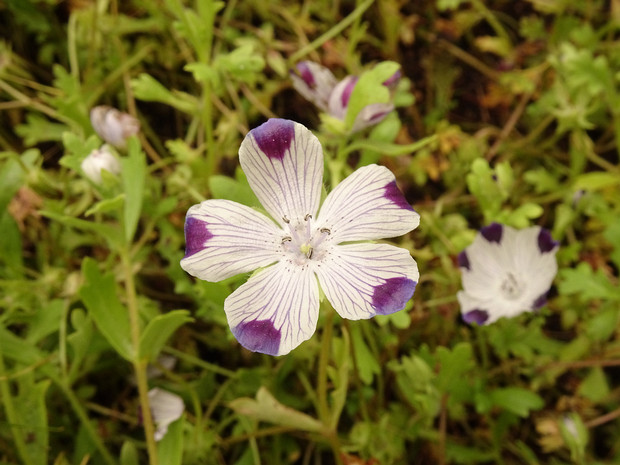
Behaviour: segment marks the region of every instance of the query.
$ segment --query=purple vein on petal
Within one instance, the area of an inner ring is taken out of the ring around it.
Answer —
[[[184,258],[186,258],[204,249],[207,241],[214,236],[208,231],[206,223],[197,219],[192,217],[186,218],[184,229],[186,245],[186,250]]]
[[[282,119],[272,118],[258,127],[252,130],[251,133],[259,147],[261,151],[271,158],[282,160],[291,146],[294,136],[294,122]]]
[[[408,210],[413,211],[413,209],[409,203],[406,200],[404,196],[397,186],[396,181],[392,181],[384,187],[385,191],[383,196],[388,199],[399,207]]]

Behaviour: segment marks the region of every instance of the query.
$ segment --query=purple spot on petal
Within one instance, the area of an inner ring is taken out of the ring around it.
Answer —
[[[286,152],[290,147],[294,137],[295,130],[293,121],[282,119],[272,118],[250,132],[262,152],[263,152],[270,158],[274,158],[280,160],[284,158]]]
[[[251,351],[258,352],[270,355],[277,355],[279,351],[281,335],[280,331],[275,328],[271,320],[255,320],[242,323],[231,329],[232,333],[242,346]]]
[[[396,181],[392,181],[384,187],[385,191],[383,196],[388,199],[401,208],[412,211],[414,210],[406,200],[404,196],[397,186]]]
[[[417,282],[404,277],[389,278],[381,285],[375,287],[372,298],[372,305],[378,314],[387,315],[402,310],[413,295]]]
[[[344,79],[348,79],[348,81],[340,97],[341,101],[342,107],[346,108],[352,92],[359,78],[352,76],[349,77]]]
[[[538,237],[537,241],[538,243],[538,247],[541,253],[546,253],[552,251],[555,247],[559,245],[558,241],[553,240],[549,231],[541,228]]]
[[[307,63],[308,62],[301,62],[296,65],[297,72],[298,71],[300,76],[304,81],[308,87],[313,88],[316,86],[316,82],[314,76]]]
[[[538,298],[536,298],[532,304],[532,309],[535,310],[539,309],[545,305],[547,301],[547,292],[542,293]]]
[[[467,269],[467,270],[471,270],[470,265],[470,263],[467,255],[465,251],[463,251],[458,254],[458,263],[459,267]]]
[[[498,223],[493,223],[483,228],[479,231],[485,239],[490,242],[495,242],[500,243],[502,237],[503,231],[503,226]]]
[[[469,324],[475,323],[479,325],[483,325],[487,321],[489,316],[487,311],[478,309],[475,309],[463,314],[462,318],[465,322]]]
[[[193,217],[187,217],[185,223],[184,230],[186,245],[185,259],[186,258],[204,249],[205,247],[205,243],[214,236],[208,231],[206,223]]]
[[[390,77],[385,81],[384,80],[383,85],[389,88],[394,88],[395,86],[402,76],[401,70],[399,69]]]

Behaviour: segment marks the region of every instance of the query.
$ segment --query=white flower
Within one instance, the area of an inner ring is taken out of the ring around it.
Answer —
[[[148,391],[149,402],[153,420],[156,426],[154,437],[156,441],[160,441],[166,433],[170,424],[180,418],[184,411],[185,407],[182,398],[177,395],[159,388],[154,388]]]
[[[140,124],[138,120],[130,114],[122,112],[109,106],[103,105],[92,108],[90,114],[91,123],[96,133],[107,143],[117,148],[124,149],[128,138],[138,133],[140,128]]]
[[[347,76],[339,83],[330,70],[316,63],[308,61],[302,61],[296,65],[296,71],[291,73],[293,87],[305,98],[313,103],[320,109],[336,119],[344,121],[348,108],[349,99],[358,80],[357,76]],[[394,109],[393,103],[374,103],[366,106],[357,114],[350,132],[356,132],[378,123]],[[398,71],[382,84],[391,89],[400,78],[401,73]]]
[[[100,149],[93,150],[81,163],[81,168],[85,175],[92,181],[97,184],[102,184],[102,169],[116,175],[120,174],[121,170],[121,166],[119,161],[112,153],[107,145],[103,145]]]
[[[342,182],[327,196],[317,216],[321,194],[323,170],[322,148],[317,138],[301,124],[281,119],[271,119],[246,135],[239,151],[240,163],[254,192],[271,218],[249,207],[227,200],[207,200],[188,209],[185,226],[186,253],[180,264],[189,274],[208,281],[218,281],[263,267],[226,299],[224,307],[231,330],[239,342],[250,350],[273,355],[284,355],[311,337],[316,328],[319,309],[319,284],[334,309],[344,318],[356,320],[400,311],[413,295],[419,276],[416,263],[407,250],[383,243],[358,242],[400,236],[419,226],[419,216],[411,207],[397,187],[394,175],[385,167],[371,165],[360,168]]]
[[[472,244],[459,254],[458,260],[462,273],[463,290],[456,293],[460,303],[463,318],[467,323],[489,324],[502,317],[512,317],[541,307],[546,301],[546,295],[557,272],[556,254],[559,242],[554,241],[548,231],[537,226],[519,230],[495,222],[490,225],[482,228]]]

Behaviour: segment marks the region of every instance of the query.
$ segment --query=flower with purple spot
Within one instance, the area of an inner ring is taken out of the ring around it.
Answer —
[[[232,333],[243,346],[250,350],[272,355],[284,355],[312,336],[317,326],[320,296],[319,287],[338,314],[344,318],[358,320],[402,310],[413,295],[419,276],[417,265],[407,250],[389,244],[364,242],[404,235],[419,225],[419,215],[413,210],[397,187],[394,175],[386,167],[371,165],[358,169],[337,186],[326,198],[319,211],[324,164],[321,145],[316,137],[301,124],[281,119],[271,119],[246,135],[239,151],[240,163],[255,194],[270,217],[242,204],[222,199],[207,200],[190,208],[185,221],[186,252],[181,267],[195,277],[214,282],[229,278],[238,274],[258,270],[225,300],[224,308]]]
[[[462,272],[463,290],[457,293],[464,321],[481,325],[492,323],[502,317],[513,317],[539,308],[545,304],[547,293],[557,272],[556,254],[559,243],[553,240],[549,231],[537,226],[519,230],[497,223],[493,223],[481,229],[472,244],[458,255],[458,264]]]
[[[358,81],[358,76],[348,76],[338,82],[330,70],[316,63],[308,61],[302,61],[296,65],[296,69],[291,71],[291,77],[294,88],[305,98],[313,103],[321,110],[337,120],[344,121],[347,114],[349,100]],[[356,116],[350,131],[351,133],[359,131],[382,121],[394,108],[393,103],[372,103],[363,107]],[[401,76],[399,69],[382,84],[390,90],[394,88]]]

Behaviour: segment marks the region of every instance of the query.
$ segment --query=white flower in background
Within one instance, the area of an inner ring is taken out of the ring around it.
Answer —
[[[117,175],[121,173],[121,166],[119,161],[113,153],[112,153],[107,145],[103,145],[100,149],[93,150],[81,163],[81,168],[85,175],[92,181],[97,184],[102,184],[102,170],[108,171],[112,174]]]
[[[124,149],[128,138],[138,133],[140,128],[140,124],[138,120],[130,114],[122,112],[110,106],[103,105],[92,108],[90,114],[91,123],[96,133],[107,143],[119,149]]]
[[[182,268],[195,277],[212,282],[260,269],[225,300],[224,307],[230,328],[237,339],[247,349],[272,355],[286,354],[311,337],[316,328],[319,309],[319,286],[335,310],[344,318],[358,320],[402,310],[413,294],[419,277],[416,263],[407,250],[383,243],[360,242],[404,235],[419,225],[419,216],[411,207],[397,187],[394,175],[386,167],[371,165],[358,169],[335,188],[326,198],[318,214],[324,165],[321,145],[316,137],[301,124],[281,119],[272,119],[247,134],[239,150],[240,163],[255,194],[271,218],[249,207],[227,200],[207,200],[188,209],[185,225],[186,253],[181,262]]]
[[[159,388],[154,388],[148,391],[150,407],[153,419],[156,426],[154,437],[156,441],[160,441],[167,432],[170,424],[180,418],[184,411],[185,407],[182,398],[177,395]]]
[[[511,317],[540,308],[546,301],[546,295],[557,272],[556,253],[558,249],[558,242],[554,241],[548,231],[537,226],[519,230],[495,222],[481,229],[472,244],[459,254],[458,262],[462,272],[463,291],[457,293],[463,318],[468,323],[487,324],[492,323],[502,317]]]
[[[339,120],[344,121],[348,108],[349,99],[358,80],[357,76],[347,76],[339,83],[330,70],[316,63],[308,61],[302,61],[296,65],[296,70],[291,72],[293,87],[305,98],[313,103],[324,112]],[[356,117],[351,132],[356,132],[378,123],[386,117],[394,108],[393,103],[376,103],[365,106]],[[399,70],[382,84],[389,88],[393,88],[400,78],[401,74]]]

